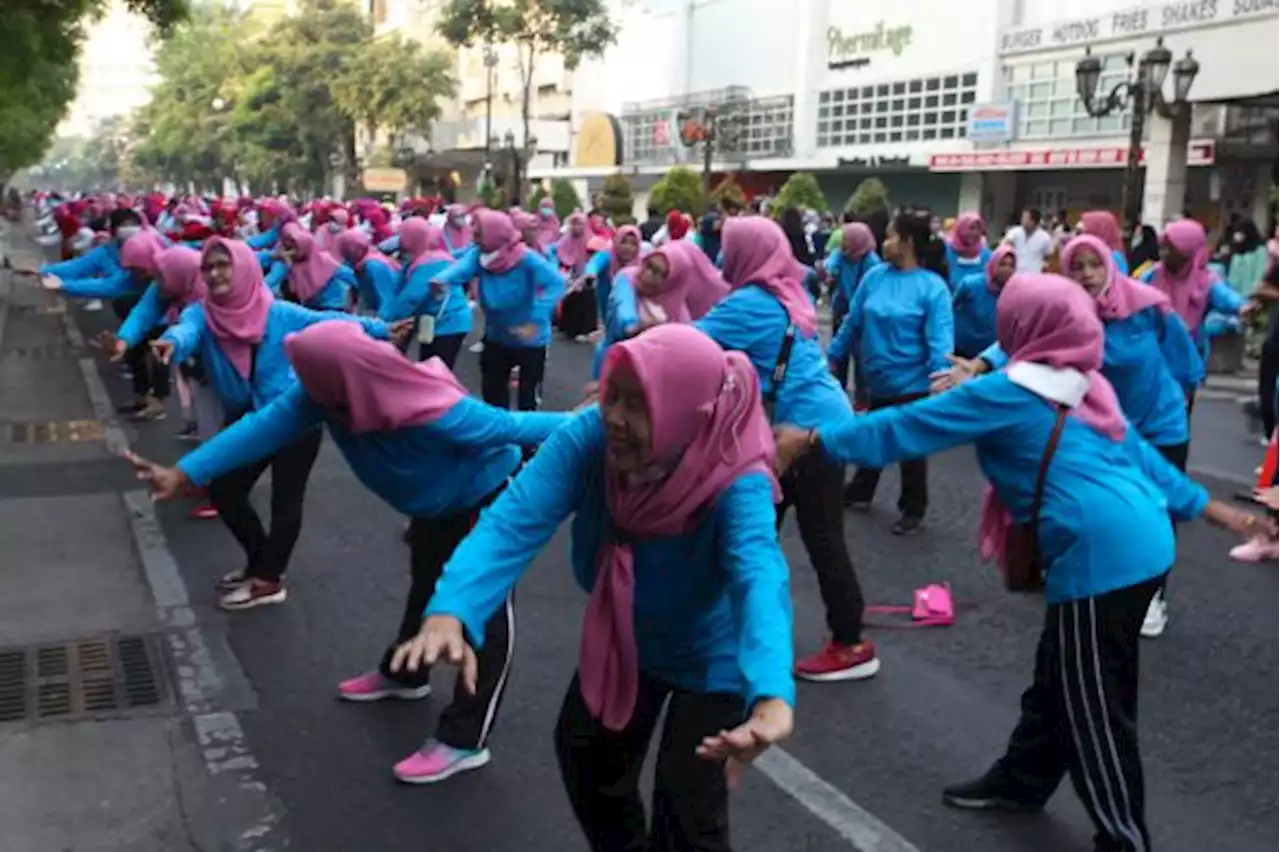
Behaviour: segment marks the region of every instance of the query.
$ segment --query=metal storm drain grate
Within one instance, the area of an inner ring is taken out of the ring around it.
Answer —
[[[38,346],[24,347],[15,347],[5,350],[0,356],[6,358],[41,359],[52,359],[74,354],[76,350],[64,345],[52,344]]]
[[[63,644],[0,650],[0,723],[20,721],[57,721],[101,715],[115,715],[160,709],[172,703],[172,694],[165,676],[164,657],[157,636],[118,636],[79,640]]]
[[[105,438],[103,422],[96,420],[72,420],[66,421],[22,422],[0,423],[0,440],[6,440],[11,443],[28,444],[99,441]]]

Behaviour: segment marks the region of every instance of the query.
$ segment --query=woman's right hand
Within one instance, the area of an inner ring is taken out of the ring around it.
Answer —
[[[179,468],[163,466],[145,459],[130,451],[126,451],[122,456],[133,465],[138,479],[147,484],[152,494],[153,500],[172,499],[186,492],[191,484],[188,478]]]
[[[423,668],[427,668],[441,659],[461,670],[464,688],[471,694],[475,693],[478,670],[476,654],[466,642],[461,622],[456,617],[448,615],[432,615],[425,618],[417,635],[397,648],[390,663],[391,672],[407,671],[416,672]]]
[[[57,275],[45,275],[41,277],[41,284],[44,289],[51,291],[60,291],[63,287],[63,282]]]
[[[172,359],[175,348],[174,342],[162,339],[158,339],[150,342],[149,346],[153,354],[160,363],[165,365],[169,365]]]
[[[975,364],[967,359],[949,353],[946,357],[952,366],[943,370],[936,371],[930,374],[930,393],[937,394],[952,389],[975,377],[978,373]]]

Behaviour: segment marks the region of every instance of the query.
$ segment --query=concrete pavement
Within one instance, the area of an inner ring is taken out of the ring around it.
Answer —
[[[132,502],[112,532],[110,501],[134,486],[114,460],[97,453],[70,464],[95,473],[62,472],[57,461],[35,469],[10,496],[8,466],[0,468],[0,513],[0,535],[60,518],[98,517],[84,537],[122,586],[151,599],[155,622],[134,629],[188,636],[165,622],[189,610],[192,626],[211,653],[201,671],[215,700],[159,718],[177,730],[198,782],[210,774],[192,719],[229,718],[245,733],[228,759],[246,756],[270,821],[270,843],[311,852],[382,851],[427,847],[568,852],[584,849],[558,782],[549,734],[574,662],[583,596],[574,588],[566,566],[567,536],[563,529],[530,569],[519,590],[517,656],[489,767],[426,790],[395,785],[388,770],[428,733],[441,702],[350,707],[333,700],[335,682],[372,664],[394,626],[407,580],[407,552],[398,539],[401,519],[356,483],[333,447],[326,443],[309,488],[304,533],[295,557],[288,604],[225,617],[212,613],[214,578],[239,564],[236,548],[219,523],[187,520],[182,504],[156,506],[159,531],[149,527],[145,502]],[[870,601],[904,604],[918,585],[948,579],[964,608],[952,629],[876,630],[885,666],[878,678],[863,684],[801,685],[797,732],[786,753],[826,787],[798,784],[777,761],[748,775],[734,799],[735,848],[742,852],[790,851],[1057,852],[1087,848],[1091,830],[1071,791],[1058,794],[1044,815],[1014,819],[955,813],[938,803],[941,785],[979,773],[1003,746],[1029,675],[1041,611],[1036,599],[1006,595],[990,567],[978,565],[972,543],[981,481],[970,452],[940,456],[931,468],[928,526],[914,538],[889,535],[897,475],[887,473],[873,514],[847,518],[846,531]],[[1160,850],[1250,852],[1277,846],[1277,644],[1275,567],[1234,565],[1224,558],[1230,538],[1197,523],[1182,531],[1168,634],[1144,647],[1142,730],[1151,826]],[[1210,400],[1198,407],[1193,461],[1235,472],[1258,457],[1243,437],[1243,421],[1230,403]],[[792,565],[798,648],[809,650],[823,638],[822,611],[812,573],[790,523],[783,540]],[[556,341],[545,399],[548,408],[568,407],[588,375],[588,349]],[[171,420],[124,429],[124,437],[144,455],[172,462],[184,449],[169,436],[179,424]],[[18,774],[0,753],[0,803],[18,780],[43,768],[30,760]],[[97,358],[98,371],[116,403],[128,396],[114,369]],[[45,566],[58,537],[49,533],[22,561]],[[216,815],[218,794],[200,791],[182,801]],[[477,358],[464,353],[458,373],[470,387],[478,387]],[[74,314],[85,336],[108,326],[108,316]],[[84,826],[94,819],[95,792],[76,791]],[[29,810],[0,813],[0,825],[40,824]],[[167,805],[139,783],[134,793],[165,814]],[[134,539],[168,544],[118,555]],[[858,821],[860,812],[886,828],[879,836]],[[7,594],[10,548],[6,547],[0,579]],[[189,847],[79,845],[75,849]],[[1232,484],[1211,480],[1215,493],[1226,496]],[[446,696],[452,679],[441,675],[436,687]],[[66,407],[64,417],[84,416],[84,408]],[[157,565],[171,555],[177,574]],[[82,618],[92,604],[66,608]],[[7,407],[9,374],[0,372]],[[156,608],[156,587],[168,602]]]

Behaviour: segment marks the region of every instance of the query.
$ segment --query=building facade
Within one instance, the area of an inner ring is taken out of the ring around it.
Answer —
[[[712,172],[733,174],[749,189],[773,189],[795,170],[814,172],[833,206],[841,205],[860,180],[873,173],[888,185],[894,202],[926,204],[945,214],[980,208],[995,228],[1024,204],[1069,211],[1104,206],[1118,211],[1131,116],[1124,109],[1103,117],[1090,115],[1077,93],[1075,66],[1088,47],[1103,63],[1099,88],[1104,94],[1133,73],[1128,56],[1149,50],[1160,36],[1177,57],[1192,49],[1201,66],[1189,95],[1195,105],[1176,123],[1153,114],[1146,120],[1144,218],[1159,224],[1188,206],[1212,223],[1235,209],[1261,213],[1274,180],[1278,23],[1276,0],[1195,0],[1134,5],[1133,0],[977,0],[961,7],[925,0],[872,4],[856,0],[820,0],[791,4],[759,0],[619,0],[613,7],[621,25],[619,39],[602,60],[584,67],[573,95],[573,143],[569,166],[535,171],[536,176],[565,176],[592,188],[607,174],[620,169],[641,192],[675,163],[703,167],[703,148],[682,144],[680,130],[713,107],[721,133],[712,151]],[[599,143],[600,116],[608,117],[618,136],[615,146]]]

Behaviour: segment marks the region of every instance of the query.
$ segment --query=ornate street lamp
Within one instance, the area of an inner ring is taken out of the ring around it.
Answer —
[[[1158,38],[1155,46],[1138,59],[1137,74],[1117,84],[1103,99],[1099,100],[1098,86],[1102,75],[1102,63],[1088,48],[1076,67],[1077,92],[1089,116],[1103,117],[1131,106],[1131,125],[1123,191],[1123,214],[1125,228],[1131,228],[1137,224],[1141,208],[1141,161],[1142,141],[1147,113],[1153,109],[1166,119],[1174,119],[1190,107],[1188,100],[1189,91],[1199,71],[1199,65],[1189,49],[1185,56],[1174,63],[1171,51],[1164,46],[1163,38]],[[1170,102],[1163,97],[1163,85],[1172,64],[1174,79],[1174,98]],[[1132,70],[1134,57],[1131,53],[1126,60]]]

